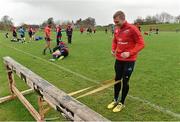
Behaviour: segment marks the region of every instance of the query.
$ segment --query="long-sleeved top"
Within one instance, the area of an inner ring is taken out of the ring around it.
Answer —
[[[135,61],[137,57],[139,51],[143,49],[145,44],[144,45],[144,40],[140,32],[137,27],[126,22],[119,28],[115,28],[114,35],[114,37],[112,41],[112,52],[116,53],[115,54],[116,59],[122,61]],[[123,58],[121,55],[121,53],[125,52],[130,52],[130,57],[126,58]]]

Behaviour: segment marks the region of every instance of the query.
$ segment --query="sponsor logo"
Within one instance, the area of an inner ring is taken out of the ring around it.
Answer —
[[[128,34],[129,33],[129,29],[124,31],[123,32],[123,33]]]
[[[128,71],[132,71],[132,68],[130,67],[129,66]]]
[[[118,38],[118,41],[122,41],[122,38]]]
[[[128,44],[128,42],[125,42],[119,41],[118,44],[122,44],[123,45]]]

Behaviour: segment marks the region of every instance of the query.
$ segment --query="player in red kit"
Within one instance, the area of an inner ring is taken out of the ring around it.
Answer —
[[[134,68],[135,62],[139,52],[144,48],[144,40],[138,28],[134,25],[129,24],[126,20],[125,18],[125,14],[121,11],[117,11],[114,15],[113,17],[115,25],[114,36],[113,40],[112,41],[112,49],[111,51],[112,55],[116,58],[114,67],[115,69],[115,82],[117,82],[114,86],[114,101],[110,103],[107,107],[109,109],[113,109],[113,112],[118,112],[122,110],[125,106],[125,99],[128,93],[129,89],[129,80]],[[122,80],[122,95],[120,101],[119,98],[119,93],[121,89],[121,82],[119,82],[118,81]]]
[[[46,26],[44,30],[45,35],[46,45],[43,51],[44,56],[46,54],[46,50],[48,47],[51,54],[52,52],[52,51],[50,47],[51,43],[50,44],[51,40],[51,25],[50,24]]]

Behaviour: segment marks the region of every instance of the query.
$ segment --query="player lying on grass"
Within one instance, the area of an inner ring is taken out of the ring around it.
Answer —
[[[69,52],[68,53],[68,48],[64,42],[60,41],[59,45],[54,48],[53,51],[52,57],[54,58],[50,59],[50,61],[61,60],[68,56]]]

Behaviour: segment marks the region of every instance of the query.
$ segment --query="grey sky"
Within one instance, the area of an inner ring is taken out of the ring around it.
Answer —
[[[13,22],[17,25],[23,22],[33,24],[39,24],[45,20],[49,17],[53,17],[55,21],[56,20],[73,20],[75,21],[80,18],[84,19],[90,16],[96,19],[96,23],[99,25],[105,25],[111,23],[112,23],[112,16],[117,10],[121,10],[125,12],[127,20],[132,23],[137,17],[144,17],[148,15],[154,15],[158,13],[164,12],[168,12],[170,14],[174,16],[180,15],[180,0],[125,0],[0,0],[1,7],[0,8],[0,18],[4,15],[8,15],[13,18]]]

